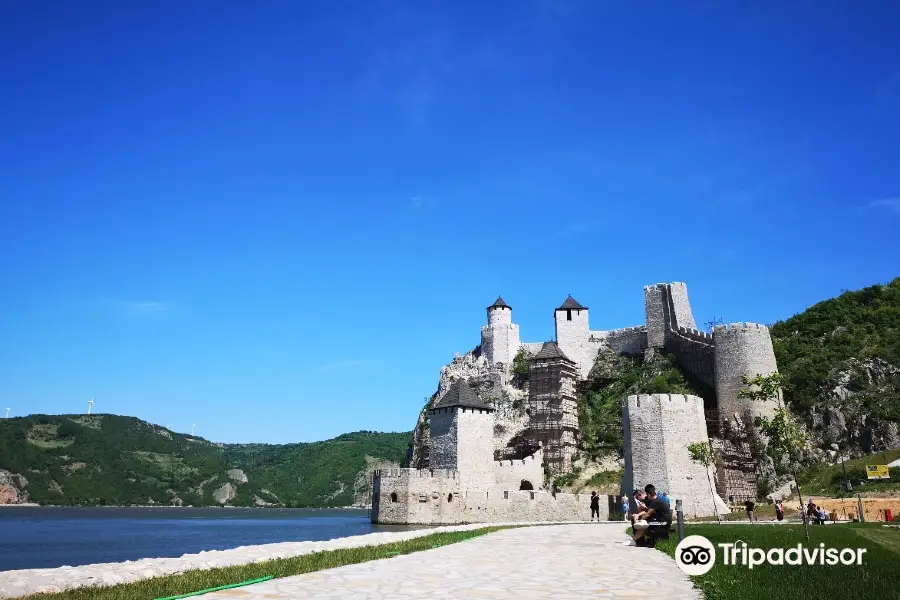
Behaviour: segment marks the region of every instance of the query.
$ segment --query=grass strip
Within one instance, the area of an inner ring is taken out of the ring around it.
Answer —
[[[52,594],[36,594],[23,597],[19,600],[138,600],[178,596],[194,590],[211,588],[264,577],[269,575],[278,578],[296,575],[431,549],[482,536],[495,531],[511,528],[503,526],[492,526],[473,530],[436,533],[408,540],[378,545],[315,552],[298,556],[220,568],[192,570],[181,574],[164,576],[107,587],[83,587]]]
[[[707,600],[795,600],[802,598],[821,600],[871,600],[875,598],[900,598],[900,550],[900,530],[889,532],[862,525],[810,526],[810,542],[806,543],[802,525],[730,525],[687,524],[684,535],[702,535],[715,545],[743,540],[751,547],[764,549],[797,547],[798,542],[809,548],[818,548],[820,543],[824,543],[826,548],[866,548],[862,566],[792,565],[762,565],[752,568],[722,564],[722,551],[717,547],[715,565],[709,573],[692,579],[695,586],[702,591]],[[673,534],[670,539],[662,541],[655,547],[673,557],[678,537]]]
[[[272,574],[267,576],[242,582],[229,584],[211,588],[204,589],[179,595],[154,599],[157,600],[181,600],[188,597],[201,595],[212,592],[217,591],[250,585],[273,579]]]

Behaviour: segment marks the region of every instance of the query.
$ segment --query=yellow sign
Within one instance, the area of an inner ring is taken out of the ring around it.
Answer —
[[[889,468],[887,465],[866,465],[866,473],[868,479],[890,479]]]

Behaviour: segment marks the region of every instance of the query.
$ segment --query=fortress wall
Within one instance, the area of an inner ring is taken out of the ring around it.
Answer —
[[[679,328],[668,333],[666,339],[665,348],[674,355],[680,366],[711,388],[715,388],[715,363],[714,348],[711,335],[695,330],[690,330],[683,328]]]
[[[666,307],[667,303],[664,297],[665,289],[665,284],[657,284],[644,287],[645,309],[648,347],[656,348],[660,348],[664,347],[666,328]]]
[[[523,480],[530,482],[535,490],[540,489],[543,485],[544,474],[543,469],[543,450],[539,449],[533,454],[523,459],[494,461],[493,466],[495,478],[495,488],[502,490],[519,490]]]
[[[519,345],[526,350],[526,352],[532,355],[537,354],[542,348],[545,342],[524,342]]]
[[[558,494],[554,497],[550,492],[507,490],[463,490],[459,485],[459,480],[447,477],[433,477],[408,473],[400,477],[389,477],[377,470],[373,478],[374,487],[372,517],[372,522],[387,524],[422,524],[437,525],[474,523],[547,521],[551,522],[585,520],[590,519],[589,495],[569,494]],[[600,506],[601,518],[607,518],[608,503],[601,501]]]
[[[429,412],[429,465],[435,469],[450,469],[457,470],[459,461],[457,449],[458,441],[458,428],[455,416],[456,408],[440,408]]]
[[[456,467],[460,472],[460,481],[464,489],[484,489],[489,488],[494,484],[495,478],[493,465],[494,425],[494,413],[478,409],[457,407],[449,410],[454,410],[457,423],[457,462]]]
[[[682,282],[673,282],[666,285],[666,294],[667,292],[670,308],[671,328],[683,327],[689,329],[696,329],[696,325],[694,319],[688,297],[686,283]]]
[[[738,394],[743,386],[742,376],[753,377],[759,374],[767,375],[778,371],[769,329],[764,325],[752,323],[735,323],[715,327],[713,334],[715,345],[715,377],[718,402],[721,415],[726,418],[742,413],[748,408],[753,416],[770,416],[776,407],[776,403],[772,401],[759,403],[754,403],[738,398]]]
[[[706,516],[728,511],[725,503],[710,490],[710,481],[714,474],[712,466],[708,469],[692,460],[687,449],[688,444],[708,441],[702,399],[696,396],[671,394],[628,396],[623,406],[623,428],[625,436],[625,484],[628,489],[642,488],[651,483],[660,491],[665,491],[674,499],[682,499],[686,516]]]
[[[406,523],[410,512],[410,507],[420,502],[420,494],[425,490],[432,491],[458,488],[458,473],[452,470],[408,469],[389,469],[387,470],[376,470],[373,474],[372,515],[373,522],[386,523]]]
[[[648,348],[648,336],[647,327],[641,326],[619,329],[607,332],[605,338],[606,342],[612,350],[620,354],[633,355],[640,355]]]

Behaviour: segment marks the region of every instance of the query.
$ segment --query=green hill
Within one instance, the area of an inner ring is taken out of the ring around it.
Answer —
[[[405,455],[410,433],[353,432],[328,441],[282,445],[253,444],[249,445],[214,444],[204,439],[180,434],[133,417],[100,414],[96,415],[40,415],[0,420],[0,469],[25,477],[28,500],[42,504],[79,505],[179,504],[199,506],[225,504],[240,506],[266,505],[323,507],[344,506],[367,501],[367,472],[380,463],[399,463]]]
[[[773,325],[772,329],[773,343],[780,371],[787,377],[790,387],[786,392],[787,399],[798,412],[804,412],[821,400],[825,385],[829,383],[837,370],[851,368],[854,362],[878,359],[896,367],[900,365],[900,277],[885,285],[875,285],[856,291],[848,291],[835,298],[818,303],[799,314]],[[894,404],[900,404],[900,397],[894,395]]]

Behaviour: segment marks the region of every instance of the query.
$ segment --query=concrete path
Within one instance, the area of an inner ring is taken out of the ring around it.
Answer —
[[[459,599],[538,599],[571,600],[588,598],[635,599],[651,595],[673,600],[699,600],[701,595],[671,559],[658,550],[621,546],[626,537],[624,524],[555,525],[504,530],[470,540],[431,550],[286,578],[204,595],[204,600],[335,600],[339,599],[404,600],[416,598]]]

